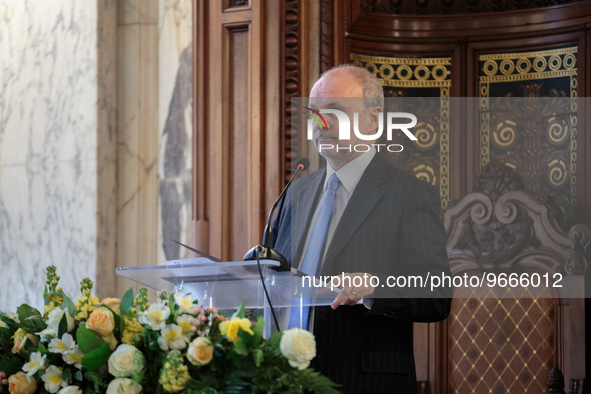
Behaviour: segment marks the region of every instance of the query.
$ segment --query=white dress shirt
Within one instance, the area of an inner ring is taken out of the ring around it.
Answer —
[[[371,149],[361,155],[336,172],[328,162],[326,168],[326,175],[323,188],[323,193],[316,208],[307,232],[302,257],[297,267],[300,268],[304,258],[312,232],[319,218],[326,195],[329,179],[335,172],[341,183],[336,194],[336,205],[334,215],[328,232],[326,245],[322,259],[323,260],[329,247],[339,221],[361,177],[376,153],[375,149],[372,145]]]
[[[326,170],[326,175],[323,188],[323,193],[317,206],[308,229],[301,260],[298,265],[300,269],[312,232],[319,218],[326,195],[329,179],[336,171],[336,173],[341,183],[336,194],[336,203],[335,212],[328,232],[326,246],[321,261],[323,261],[330,244],[339,221],[361,177],[376,154],[374,146],[369,150],[353,160],[339,170],[335,171],[329,163],[327,163]],[[362,300],[364,307],[371,309],[373,302],[373,298],[365,298]],[[312,310],[308,328],[312,331],[314,316]]]

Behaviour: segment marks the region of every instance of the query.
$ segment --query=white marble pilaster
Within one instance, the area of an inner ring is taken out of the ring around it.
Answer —
[[[0,170],[0,309],[13,309],[24,301],[40,308],[43,303],[42,296],[46,265],[55,264],[62,279],[60,284],[75,297],[78,292],[78,282],[84,277],[96,278],[96,243],[97,227],[96,204],[97,172],[97,52],[97,8],[76,0],[58,0],[54,1],[30,0],[20,1],[0,0]]]

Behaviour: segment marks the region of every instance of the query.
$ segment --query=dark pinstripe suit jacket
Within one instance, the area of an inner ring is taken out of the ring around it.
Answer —
[[[389,164],[378,154],[374,158],[362,176],[338,224],[321,269],[321,275],[337,275],[343,272],[365,272],[379,275],[383,284],[387,275],[433,275],[450,274],[446,250],[446,233],[440,218],[440,200],[437,190],[431,185]],[[313,362],[315,369],[340,384],[344,393],[416,393],[416,382],[413,351],[413,322],[431,322],[444,319],[449,315],[451,300],[451,289],[440,289],[433,298],[423,298],[425,293],[422,289],[391,289],[377,287],[373,307],[369,313],[364,306],[341,306],[336,311],[328,307],[315,307],[313,331],[317,342],[317,356]],[[294,182],[274,222],[275,232],[274,247],[291,262],[300,262],[307,229],[320,195],[326,171],[322,169]],[[404,297],[399,297],[400,291],[404,291]]]

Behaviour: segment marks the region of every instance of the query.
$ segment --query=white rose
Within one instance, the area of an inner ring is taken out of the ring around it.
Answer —
[[[136,382],[130,379],[126,378],[117,378],[110,382],[107,389],[106,394],[138,394],[142,391],[142,387]]]
[[[127,344],[122,344],[112,353],[108,360],[108,369],[111,374],[117,378],[122,378],[131,376],[134,373],[138,373],[143,370],[145,363],[145,359],[143,355],[135,346]]]
[[[284,332],[281,340],[280,347],[281,352],[288,360],[291,366],[296,367],[300,370],[306,369],[309,365],[311,360],[316,356],[316,345],[314,335],[308,331],[297,328],[293,328]]]
[[[81,389],[77,386],[73,385],[72,386],[68,386],[64,388],[63,388],[57,393],[60,394],[81,394],[83,393]]]
[[[75,328],[74,319],[73,317],[69,315],[66,311],[60,308],[56,308],[48,315],[47,324],[48,328],[56,333],[58,332],[60,322],[65,312],[68,326],[67,331],[70,332]]]

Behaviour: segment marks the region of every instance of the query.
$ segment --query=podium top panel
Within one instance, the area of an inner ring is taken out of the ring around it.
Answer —
[[[219,282],[224,281],[259,281],[260,277],[256,261],[214,262],[206,258],[192,258],[188,259],[166,261],[165,265],[133,267],[121,267],[116,269],[116,274],[125,277],[156,290],[181,291],[180,286],[191,283]],[[264,277],[270,274],[269,269],[279,267],[280,262],[269,260],[261,260],[260,265]],[[273,277],[285,278],[285,283],[289,286],[290,272],[279,272],[273,271]]]
[[[330,305],[339,292],[325,292],[320,296],[316,294],[317,288],[302,289],[299,285],[294,288],[292,282],[293,278],[298,278],[297,270],[292,271],[275,271],[280,265],[278,261],[266,260],[260,260],[261,274],[255,261],[213,262],[206,258],[192,258],[194,259],[173,260],[157,266],[129,267],[118,268],[115,273],[158,291],[178,292],[182,294],[191,293],[194,300],[198,300],[199,304],[214,306],[219,309],[230,309],[238,307],[242,301],[247,308],[264,308],[266,304],[261,278],[262,274],[273,305],[279,307],[289,307],[302,304],[309,305]],[[300,297],[307,297],[304,301]],[[295,290],[296,294],[291,293]]]

